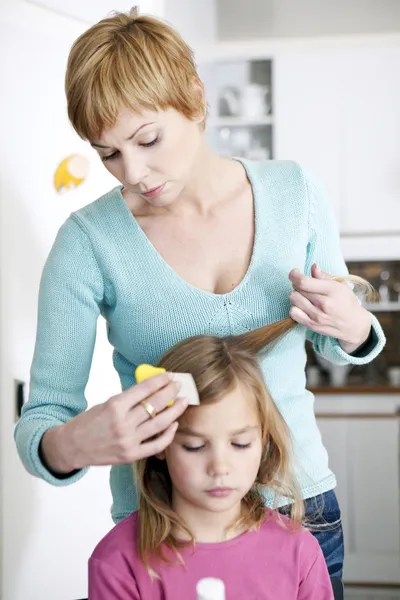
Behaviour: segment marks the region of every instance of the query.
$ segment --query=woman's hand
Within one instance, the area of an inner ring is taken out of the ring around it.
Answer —
[[[349,354],[355,351],[368,339],[371,328],[371,317],[367,310],[361,306],[356,296],[348,285],[334,281],[330,275],[323,272],[316,264],[312,266],[312,277],[303,274],[296,268],[289,273],[289,278],[293,285],[293,291],[289,297],[291,303],[290,316],[298,323],[315,332],[338,339],[343,350]]]
[[[177,399],[170,408],[166,406],[177,396],[178,386],[172,379],[172,374],[162,373],[136,385],[100,404],[78,415],[63,425],[49,430],[44,434],[41,444],[41,451],[48,467],[56,473],[68,473],[87,466],[129,463],[162,452],[172,441],[177,428],[177,420],[187,407],[187,400]],[[149,413],[154,413],[154,418]]]

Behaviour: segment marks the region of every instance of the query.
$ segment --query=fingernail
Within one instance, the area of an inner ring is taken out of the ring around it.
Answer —
[[[174,373],[168,372],[167,374],[170,381],[174,381]]]

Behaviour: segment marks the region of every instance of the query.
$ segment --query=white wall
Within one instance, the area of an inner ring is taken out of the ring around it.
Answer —
[[[91,24],[107,16],[113,11],[118,11],[125,12],[130,10],[136,3],[129,0],[87,0],[85,3],[80,0],[69,0],[66,2],[63,0],[24,0],[27,2],[38,7],[45,8],[54,13],[60,16],[66,16],[72,18],[76,21],[81,21],[84,25]],[[162,16],[165,14],[165,5],[167,0],[145,0],[137,3],[141,12]]]
[[[400,3],[396,0],[337,0],[333,2],[329,0],[264,0],[248,0],[245,4],[240,0],[216,0],[218,27],[218,36],[221,40],[238,39],[316,36],[358,33],[387,32],[400,31]]]
[[[93,200],[115,184],[89,146],[80,141],[67,122],[63,83],[67,53],[73,41],[88,25],[23,2],[4,3],[0,19],[0,89],[2,142],[0,146],[1,334],[1,393],[0,420],[2,561],[1,600],[73,600],[87,595],[87,558],[100,538],[112,525],[110,514],[111,496],[109,490],[107,468],[93,468],[81,482],[69,487],[55,488],[28,475],[19,462],[13,439],[15,415],[13,379],[28,380],[35,337],[38,284],[43,265],[58,228],[72,211]],[[111,350],[106,339],[102,322],[99,333],[87,395],[90,405],[104,400],[120,388],[111,364]],[[77,151],[90,158],[91,168],[88,179],[77,190],[58,196],[53,187],[53,173],[61,159]]]
[[[30,8],[19,15],[3,15],[1,22],[1,47],[2,61],[0,71],[2,104],[1,117],[2,142],[0,150],[1,160],[1,211],[2,369],[1,386],[2,532],[2,600],[33,600],[38,598],[68,600],[83,597],[86,591],[86,560],[94,545],[112,524],[109,515],[110,498],[107,469],[92,470],[82,482],[69,488],[56,489],[28,475],[19,462],[13,442],[14,408],[13,379],[28,380],[35,335],[38,284],[42,267],[57,229],[72,211],[94,199],[113,183],[95,159],[94,154],[72,131],[66,119],[63,86],[64,67],[68,48],[81,29],[69,21]],[[91,158],[91,172],[88,180],[77,191],[58,197],[52,186],[53,173],[59,161],[67,155],[79,151]],[[104,399],[119,385],[109,363],[109,351],[102,329],[87,397],[93,403]]]
[[[1,389],[0,419],[2,566],[0,598],[5,600],[73,600],[87,595],[87,560],[96,543],[112,525],[110,514],[111,497],[108,481],[108,468],[93,468],[80,482],[69,487],[55,488],[27,474],[20,463],[13,439],[15,419],[13,379],[28,381],[35,338],[38,286],[43,265],[58,229],[71,212],[90,202],[117,183],[103,168],[94,151],[74,133],[67,120],[64,93],[64,75],[67,56],[72,43],[88,25],[115,9],[128,10],[133,3],[122,0],[103,0],[87,2],[52,0],[35,1],[3,0],[0,21],[0,110],[2,141],[0,148],[0,175]],[[193,46],[214,38],[213,0],[208,0],[201,11],[199,3],[176,0],[141,0],[140,11],[166,17]],[[101,321],[91,374],[86,392],[89,406],[105,400],[119,389],[119,382],[111,363],[111,349],[106,339],[104,325]],[[67,155],[80,152],[91,160],[89,178],[77,190],[58,196],[53,187],[53,174],[59,162]],[[202,26],[199,31],[192,23]]]
[[[195,49],[200,45],[204,45],[215,42],[217,39],[216,0],[204,0],[200,1],[182,0],[165,0],[165,14],[167,19],[173,26],[177,28],[186,41]]]

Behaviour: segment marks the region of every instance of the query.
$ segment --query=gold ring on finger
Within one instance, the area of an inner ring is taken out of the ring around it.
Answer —
[[[157,414],[157,412],[153,405],[149,402],[147,400],[143,400],[141,403],[141,404],[151,418],[155,418]]]

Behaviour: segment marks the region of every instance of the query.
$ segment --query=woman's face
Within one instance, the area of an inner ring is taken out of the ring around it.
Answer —
[[[200,119],[194,122],[175,110],[170,108],[164,111],[145,111],[140,114],[125,111],[121,112],[115,126],[103,132],[100,138],[91,141],[91,145],[97,150],[107,170],[118,179],[129,192],[138,196],[150,204],[157,207],[169,205],[178,197],[191,178],[203,140],[203,133],[200,126]]]

